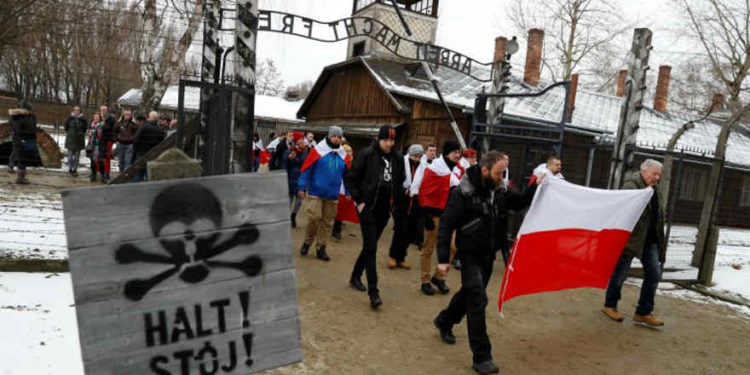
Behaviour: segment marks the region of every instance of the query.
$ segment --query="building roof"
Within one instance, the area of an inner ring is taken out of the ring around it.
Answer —
[[[277,121],[293,123],[303,123],[295,116],[303,101],[287,101],[285,98],[261,95],[255,95],[255,118],[260,120]],[[179,86],[175,85],[169,87],[161,100],[159,108],[166,110],[178,110],[178,102]],[[199,110],[200,100],[200,88],[196,87],[186,87],[184,98],[186,111],[195,113]],[[118,99],[117,104],[125,106],[135,106],[140,103],[142,92],[141,88],[133,88]]]
[[[404,107],[393,95],[409,97],[436,102],[438,98],[426,77],[420,79],[419,64],[398,62],[394,60],[371,57],[357,57],[325,68],[305,102],[300,108],[298,116],[303,117],[319,91],[333,71],[356,65],[363,65],[380,86],[391,98],[397,108]],[[589,91],[579,88],[576,95],[575,108],[569,126],[602,134],[604,141],[613,141],[618,125],[623,98]],[[636,142],[638,146],[664,150],[673,133],[685,123],[702,118],[702,114],[668,110],[665,114],[655,111],[648,103],[644,103]],[[562,88],[554,88],[543,96],[506,99],[504,110],[506,114],[531,120],[558,123],[562,117],[566,91]],[[490,91],[491,84],[478,81],[452,69],[438,68],[434,72],[444,97],[449,105],[471,112],[474,107],[476,94]],[[695,128],[686,132],[677,144],[676,150],[699,155],[713,155],[721,125],[713,119],[696,122]],[[729,139],[726,157],[729,163],[750,166],[750,137],[740,132],[733,132]],[[538,88],[524,83],[520,77],[510,76],[510,92],[528,93],[540,90],[547,85],[542,82]],[[479,66],[474,69],[486,69]]]

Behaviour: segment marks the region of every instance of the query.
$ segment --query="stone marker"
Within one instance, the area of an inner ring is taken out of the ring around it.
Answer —
[[[154,181],[180,179],[186,178],[201,177],[202,171],[200,162],[189,157],[182,151],[175,147],[165,150],[156,160],[147,163],[149,181]]]

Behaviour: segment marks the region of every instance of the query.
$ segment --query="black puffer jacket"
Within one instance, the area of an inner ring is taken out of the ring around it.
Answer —
[[[37,123],[35,115],[26,109],[20,108],[9,110],[10,121],[9,121],[12,132],[15,139],[28,140],[32,140],[36,139],[36,133]]]
[[[529,188],[521,194],[496,188],[494,190],[487,187],[482,180],[480,167],[476,165],[468,169],[460,184],[451,193],[446,208],[441,217],[438,231],[437,250],[439,263],[443,264],[448,263],[452,233],[456,230],[456,246],[460,254],[469,252],[481,257],[494,259],[497,250],[506,250],[508,245],[507,238],[507,220],[508,210],[518,210],[526,208],[530,205],[536,190],[536,184]]]
[[[405,175],[403,156],[393,148],[389,154],[382,154],[376,141],[372,145],[364,149],[356,155],[351,167],[346,176],[345,181],[346,186],[356,203],[365,203],[368,207],[374,204],[381,182],[385,165],[382,157],[387,157],[392,169],[392,196],[394,199],[394,205],[398,207],[405,205],[408,199],[405,193],[404,183]]]

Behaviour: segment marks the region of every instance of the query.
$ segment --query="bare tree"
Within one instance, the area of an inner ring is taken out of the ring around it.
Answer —
[[[179,76],[187,53],[201,25],[203,9],[203,0],[184,0],[179,8],[174,1],[170,1],[162,8],[157,8],[157,0],[145,0],[143,11],[140,21],[141,30],[139,51],[140,50],[141,75],[143,92],[140,105],[141,108],[157,108],[169,85],[175,82]],[[185,20],[185,25],[174,22],[168,23],[168,18],[158,12],[168,12],[171,8],[173,17],[175,12],[180,15],[177,19]]]
[[[712,268],[714,263],[708,265],[702,264],[709,230],[711,226],[717,198],[717,192],[720,181],[722,162],[726,154],[727,143],[731,132],[750,111],[750,104],[742,104],[742,94],[748,90],[748,75],[750,71],[750,2],[722,0],[679,0],[677,3],[687,16],[686,22],[691,35],[704,51],[710,63],[712,73],[722,84],[727,93],[728,108],[733,114],[722,124],[717,142],[715,156],[718,160],[713,162],[700,220],[698,237],[693,255],[692,264]]]
[[[595,77],[597,79],[581,81],[582,85],[602,90],[613,85],[617,70],[626,63],[624,56],[617,58],[625,48],[617,39],[632,27],[622,21],[621,12],[613,0],[514,0],[508,9],[509,17],[517,36],[528,37],[527,31],[532,28],[538,28],[545,31],[545,45],[542,63],[542,74],[553,81],[568,80],[574,72]]]
[[[275,63],[272,59],[268,58],[256,66],[256,94],[260,95],[277,96],[282,96],[285,92],[285,87],[281,72],[278,69]]]
[[[23,32],[15,36],[11,45],[5,45],[0,62],[0,75],[6,88],[20,96],[45,101],[74,104],[113,104],[122,93],[140,83],[138,61],[133,55],[133,45],[137,14],[127,10],[131,0],[38,0],[34,4],[17,13],[16,24]]]
[[[309,94],[314,84],[311,80],[307,80],[288,87],[285,93],[285,97],[292,99],[302,99],[306,98]]]

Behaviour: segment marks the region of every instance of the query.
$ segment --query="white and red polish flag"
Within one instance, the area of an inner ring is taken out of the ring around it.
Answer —
[[[301,171],[303,172],[313,164],[319,159],[324,157],[330,153],[333,152],[340,156],[346,163],[348,169],[351,165],[351,159],[346,153],[345,149],[340,146],[336,149],[331,148],[325,140],[319,142],[315,147],[311,149],[302,166]]]
[[[459,184],[460,180],[456,174],[450,169],[445,161],[443,156],[439,156],[430,164],[423,168],[420,167],[411,188],[412,192],[418,191],[418,199],[420,207],[426,207],[435,208],[441,210],[445,210],[450,193],[450,188]]]
[[[587,188],[554,178],[546,178],[537,189],[531,206],[526,215],[515,241],[502,283],[498,305],[501,313],[505,301],[517,296],[552,291],[585,287],[605,289],[609,279],[636,223],[650,200],[653,193],[651,188],[636,190],[608,190]]]

